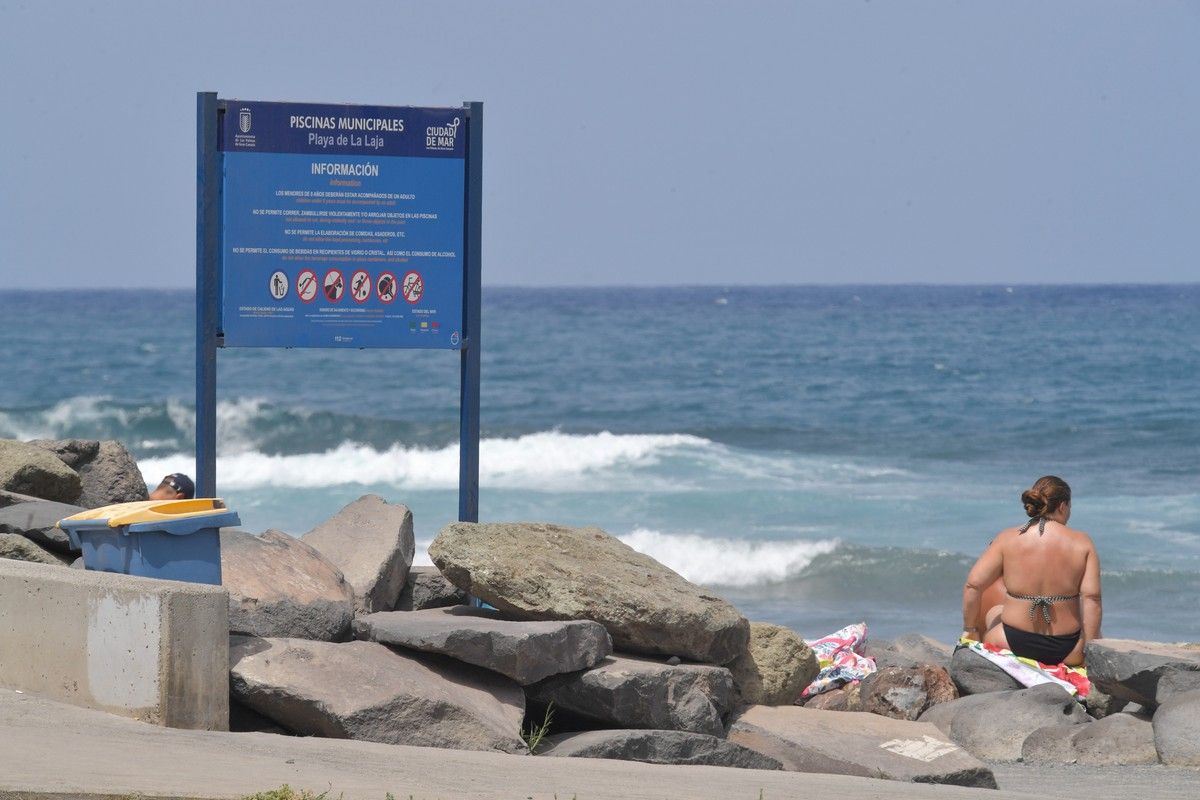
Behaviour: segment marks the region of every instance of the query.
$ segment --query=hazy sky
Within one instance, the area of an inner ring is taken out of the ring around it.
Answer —
[[[195,185],[195,91],[212,89],[229,98],[409,105],[485,104],[484,282],[491,284],[555,285],[906,282],[1121,282],[1198,280],[1200,259],[1200,2],[858,2],[590,3],[326,2],[0,2],[0,273],[5,287],[184,287],[194,285]]]

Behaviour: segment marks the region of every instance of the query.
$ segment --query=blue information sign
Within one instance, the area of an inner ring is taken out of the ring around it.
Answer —
[[[211,91],[197,94],[196,496],[216,496],[217,356],[219,347],[277,347],[424,348],[457,350],[460,366],[459,520],[478,521],[482,151],[483,103],[466,103],[461,109],[332,105],[224,100]]]
[[[462,109],[302,104],[229,100],[219,130],[222,176],[219,332],[225,347],[461,348],[464,337],[464,216],[467,121]]]

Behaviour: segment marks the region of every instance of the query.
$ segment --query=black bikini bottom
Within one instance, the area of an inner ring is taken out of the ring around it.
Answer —
[[[1045,664],[1060,664],[1073,651],[1081,636],[1081,631],[1066,635],[1047,635],[1028,632],[1003,624],[1003,628],[1010,650],[1018,656],[1029,658]]]

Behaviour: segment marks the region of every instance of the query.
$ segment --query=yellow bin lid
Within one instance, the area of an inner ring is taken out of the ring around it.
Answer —
[[[87,510],[66,518],[64,521],[107,520],[107,525],[111,527],[203,516],[225,513],[226,507],[221,498],[197,498],[180,500],[153,500],[122,503]]]

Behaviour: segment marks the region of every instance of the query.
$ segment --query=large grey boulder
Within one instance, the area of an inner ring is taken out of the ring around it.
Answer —
[[[7,533],[0,533],[0,558],[10,559],[57,566],[68,566],[71,561],[41,547],[33,541],[19,534]]]
[[[223,586],[230,592],[230,632],[265,637],[294,637],[338,642],[348,638],[353,617],[353,592],[343,579],[341,572],[312,547],[284,533],[272,530],[258,536],[234,529],[222,529],[220,533]]]
[[[1034,731],[1025,740],[1022,746],[1022,760],[1027,763],[1076,764],[1091,766],[1108,766],[1154,764],[1158,762],[1151,722],[1147,719],[1129,714],[1117,713],[1092,723],[1070,726],[1052,726]]]
[[[965,647],[959,647],[953,653],[949,667],[949,674],[960,693],[964,696],[1023,688],[1022,684],[999,667],[978,654]]]
[[[530,700],[545,703],[614,727],[629,728],[682,730],[719,736],[724,734],[723,716],[729,711],[732,692],[732,679],[729,670],[715,666],[688,664],[671,665],[637,657],[615,655],[609,657],[593,668],[576,673],[554,676],[525,689]]]
[[[44,499],[73,504],[80,497],[81,483],[79,474],[65,464],[53,454],[42,448],[14,440],[0,439],[0,489]]]
[[[395,608],[400,611],[414,611],[468,604],[469,598],[467,594],[447,580],[435,566],[419,566],[410,568],[408,575]]]
[[[68,439],[60,440],[37,439],[28,441],[29,445],[41,448],[53,454],[69,467],[76,470],[84,463],[92,461],[98,454],[101,443],[97,440]]]
[[[921,634],[911,633],[902,635],[892,640],[872,640],[868,646],[868,653],[875,661],[877,668],[896,667],[907,668],[933,664],[949,671],[953,648],[948,645]]]
[[[1069,693],[1056,684],[1045,684],[1030,688],[974,695],[933,706],[920,717],[921,722],[930,722],[976,757],[988,761],[1015,761],[1021,758],[1023,744],[1029,735],[1043,727],[1079,725],[1090,722],[1090,717]]]
[[[406,506],[389,503],[377,495],[368,494],[347,505],[332,517],[302,536],[301,540],[313,547],[339,568],[354,592],[355,608],[358,613],[389,611],[395,608],[413,560],[415,544],[412,513]]]
[[[1200,767],[1200,689],[1173,695],[1157,709],[1152,720],[1154,743],[1160,760],[1166,765]]]
[[[105,440],[100,442],[95,456],[89,460],[81,460],[76,468],[80,477],[82,490],[77,504],[88,508],[93,508],[116,503],[148,500],[148,490],[143,476],[134,458],[120,441]]]
[[[339,644],[286,638],[272,639],[232,637],[230,651],[232,698],[296,734],[421,746],[520,753],[528,752],[519,732],[524,712],[524,699],[520,688],[502,676],[447,660],[428,662],[416,656],[397,653],[377,643],[357,641]]]
[[[747,651],[728,665],[734,680],[734,705],[793,705],[820,670],[814,652],[799,635],[785,627],[768,623],[752,623],[750,627],[750,640]]]
[[[746,650],[750,624],[730,603],[689,582],[666,567],[597,528],[571,528],[541,523],[510,523],[476,524],[459,522],[446,526],[429,547],[429,554],[442,573],[456,586],[505,612],[527,619],[592,619],[607,627],[618,650],[664,655],[717,664],[726,664]]]
[[[546,737],[534,752],[539,756],[601,758],[673,765],[704,765],[767,770],[778,770],[783,767],[778,760],[732,742],[712,736],[684,731],[621,729],[562,734]]]
[[[1131,640],[1099,639],[1088,642],[1085,649],[1085,661],[1092,684],[1107,694],[1152,708],[1168,701],[1174,696],[1200,688],[1200,644],[1171,644]]]
[[[55,526],[58,521],[85,510],[78,506],[51,501],[35,501],[14,504],[0,509],[0,533],[20,534],[46,549],[64,554],[73,552],[67,532]]]
[[[943,667],[927,664],[906,667],[890,666],[880,669],[868,676],[861,682],[859,692],[861,710],[898,719],[917,720],[923,712],[934,705],[958,699],[959,694],[948,673]]]
[[[356,638],[420,651],[444,655],[500,673],[524,686],[554,675],[593,667],[612,652],[611,639],[603,626],[591,621],[518,621],[506,619],[496,611],[460,606],[409,612],[382,612],[358,617],[353,625]]]
[[[729,740],[778,760],[785,770],[826,773],[925,783],[939,783],[996,789],[995,779],[990,769],[957,745],[947,741],[937,728],[925,723],[897,720],[869,714],[851,714],[797,707],[751,706],[739,712],[730,723]]]

